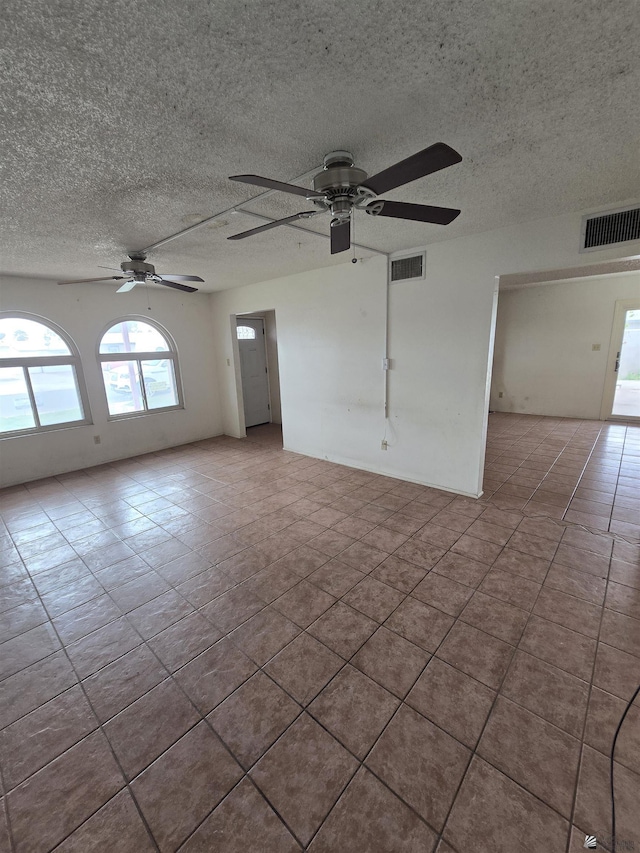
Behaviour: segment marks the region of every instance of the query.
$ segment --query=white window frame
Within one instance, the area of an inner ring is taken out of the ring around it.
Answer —
[[[15,368],[22,368],[35,426],[0,433],[0,440],[89,425],[93,424],[79,350],[67,332],[54,322],[42,316],[25,312],[8,310],[0,312],[0,319],[24,319],[43,325],[61,338],[70,350],[70,355],[52,356],[26,356],[11,358],[0,357],[0,367]],[[56,366],[57,365],[73,366],[80,405],[84,416],[82,419],[46,425],[41,424],[28,367]]]
[[[156,321],[142,315],[127,315],[110,321],[102,330],[97,343],[97,356],[109,421],[116,421],[152,415],[171,411],[184,410],[184,400],[177,348],[174,339],[167,329]],[[144,410],[115,414],[110,413],[104,374],[102,367],[102,363],[129,362],[136,362],[136,368],[142,379],[140,383],[141,398],[144,406]],[[170,348],[166,351],[101,353],[100,348],[104,337],[111,328],[125,322],[138,322],[150,326],[158,331],[167,342]],[[173,367],[173,372],[178,403],[170,406],[149,409],[141,361],[171,360]]]

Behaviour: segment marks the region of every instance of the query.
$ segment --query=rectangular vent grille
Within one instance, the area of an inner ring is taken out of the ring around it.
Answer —
[[[424,277],[424,254],[391,260],[391,281],[397,281]]]
[[[586,218],[583,249],[588,249],[640,239],[640,207],[630,209],[598,216]]]

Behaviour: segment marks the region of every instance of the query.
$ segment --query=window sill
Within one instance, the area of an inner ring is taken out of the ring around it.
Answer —
[[[177,405],[149,410],[126,413],[115,415],[109,415],[107,419],[110,422],[125,421],[138,418],[142,418],[153,415],[176,411],[184,411],[185,407],[182,405]]]
[[[0,441],[13,438],[22,438],[32,436],[36,436],[56,431],[76,429],[80,427],[94,426],[93,422],[89,420],[82,420],[84,421],[70,422],[44,426],[22,430],[0,433]]]

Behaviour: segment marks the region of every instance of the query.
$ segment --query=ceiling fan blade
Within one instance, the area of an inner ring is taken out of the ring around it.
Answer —
[[[236,175],[229,178],[231,180],[263,187],[269,189],[277,190],[301,196],[305,198],[310,195],[322,195],[322,193],[317,193],[312,190],[296,186],[291,184],[270,179],[255,175]]]
[[[368,178],[363,185],[379,195],[459,162],[463,159],[461,155],[445,143],[437,143]]]
[[[204,279],[198,276],[170,274],[166,276],[164,275],[157,276],[162,279],[166,278],[171,280],[186,281],[192,281],[204,283]]]
[[[122,280],[125,276],[112,276],[110,277],[101,277],[79,280],[65,280],[57,282],[60,285],[82,283],[94,282],[101,281]]]
[[[139,283],[134,279],[130,279],[117,289],[117,293],[127,292],[131,290]]]
[[[229,240],[237,240],[245,238],[300,219],[309,218],[317,214],[319,211],[305,211],[300,213],[267,223],[266,224],[228,237]]]
[[[332,224],[330,229],[331,245],[331,255],[347,251],[350,247],[350,219],[335,225]]]
[[[198,288],[188,286],[172,281],[163,278],[156,283],[166,286],[183,291],[189,293],[197,292]]]
[[[460,210],[434,206],[405,203],[385,200],[372,202],[366,209],[368,214],[445,225],[449,224],[460,214]]]

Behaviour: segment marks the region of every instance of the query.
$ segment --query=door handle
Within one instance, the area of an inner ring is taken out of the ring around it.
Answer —
[[[617,373],[619,369],[620,361],[620,352],[618,352],[616,358],[614,370]]]

